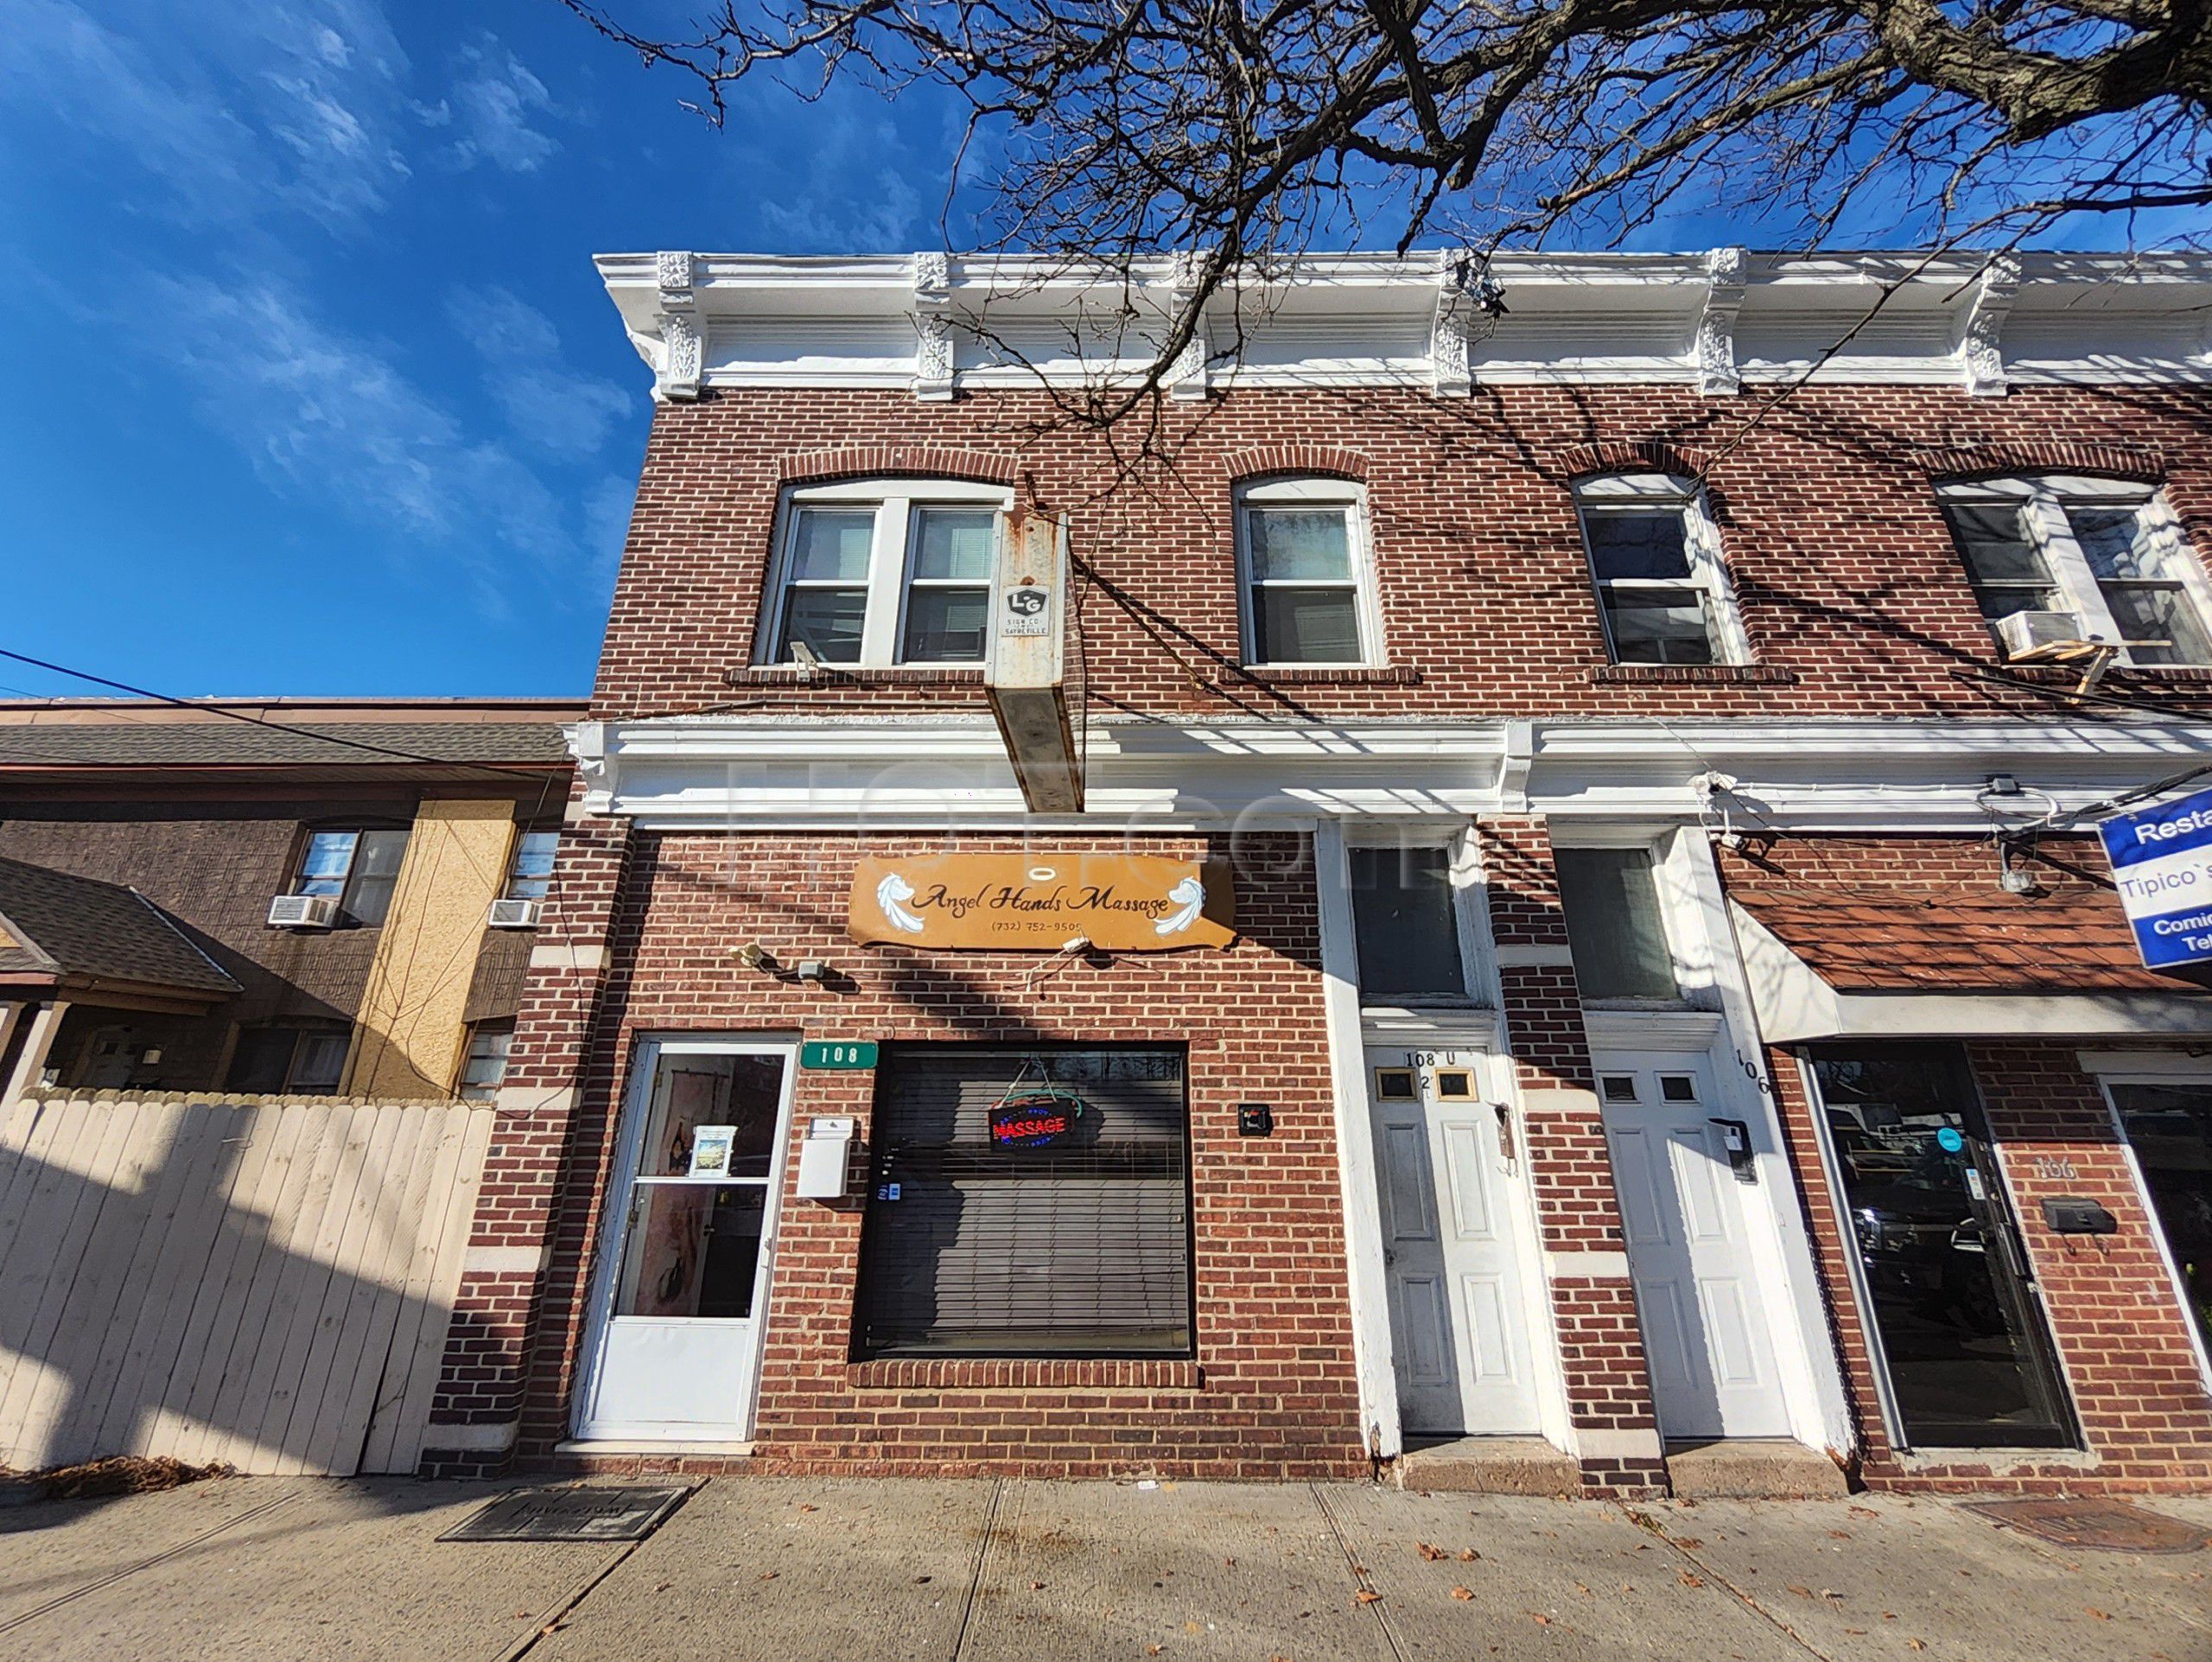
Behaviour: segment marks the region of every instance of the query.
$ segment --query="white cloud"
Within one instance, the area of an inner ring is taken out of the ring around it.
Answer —
[[[581,458],[595,453],[606,442],[613,425],[632,411],[632,396],[611,380],[569,371],[562,362],[558,334],[550,319],[503,287],[458,288],[447,297],[446,314],[450,325],[480,355],[486,389],[499,406],[512,431],[524,441],[557,456]]]
[[[459,53],[459,74],[444,97],[434,105],[416,106],[417,117],[428,127],[451,130],[454,137],[437,151],[441,160],[460,169],[486,164],[511,173],[532,173],[559,150],[558,142],[534,124],[538,118],[561,116],[544,84],[511,53],[489,35]]]
[[[272,207],[344,224],[381,209],[408,169],[397,144],[408,63],[379,9],[354,0],[233,0],[193,12],[189,29],[178,29],[171,6],[130,0],[103,7],[99,17],[70,0],[15,0],[0,35],[0,118],[20,118],[48,143],[99,140],[104,187],[130,206],[191,221],[238,221],[264,217]]]
[[[734,152],[761,224],[789,252],[887,252],[937,244],[937,200],[903,169],[910,163],[927,174],[942,164],[926,139],[900,131],[895,105],[887,107],[872,93],[839,83],[814,100],[798,105],[771,97],[753,106],[750,128],[736,137]],[[803,150],[794,145],[796,108],[809,142]]]
[[[582,526],[532,468],[502,443],[474,439],[450,411],[404,373],[391,345],[335,328],[277,290],[190,279],[159,282],[154,303],[169,327],[175,358],[195,377],[200,418],[244,449],[272,489],[318,501],[373,527],[396,527],[437,558],[456,557],[482,611],[496,615],[518,572],[512,556],[523,556],[535,570],[531,581],[576,580],[590,571],[597,551],[584,542],[599,526]]]

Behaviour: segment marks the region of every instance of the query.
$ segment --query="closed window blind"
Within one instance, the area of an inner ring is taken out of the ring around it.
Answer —
[[[949,1046],[889,1049],[879,1071],[873,1177],[862,1239],[855,1347],[861,1355],[1077,1356],[1188,1355],[1192,1348],[1188,1135],[1184,1055],[1179,1049],[1002,1050]]]

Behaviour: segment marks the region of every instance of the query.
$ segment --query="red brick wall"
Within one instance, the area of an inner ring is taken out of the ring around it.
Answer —
[[[588,1035],[578,1023],[584,989],[534,980],[517,1046],[521,1084],[557,1089],[570,1079],[557,1058],[588,1048],[576,1111],[503,1138],[495,1186],[512,1203],[514,1234],[479,1225],[483,1244],[534,1241],[526,1214],[552,1206],[554,1268],[539,1309],[486,1313],[492,1369],[527,1367],[520,1452],[538,1457],[563,1436],[614,1118],[639,1034],[691,1030],[783,1031],[843,1038],[1179,1042],[1188,1046],[1197,1296],[1195,1362],[1024,1364],[849,1360],[861,1210],[796,1200],[786,1182],[757,1419],[756,1463],[772,1468],[832,1471],[1004,1470],[1104,1474],[1141,1471],[1238,1477],[1341,1476],[1363,1471],[1346,1289],[1341,1203],[1310,853],[1303,838],[1273,834],[1239,839],[1238,942],[1232,949],[1063,963],[1042,974],[1037,954],[936,953],[855,945],[845,934],[846,897],[856,858],[941,845],[881,837],[636,836],[625,882],[608,863],[563,891],[620,889],[608,921],[602,1024]],[[798,1078],[794,1141],[816,1113],[871,1114],[872,1074],[803,1071]],[[840,973],[826,986],[778,982],[737,962],[734,948],[755,939],[783,961],[819,956]],[[511,1379],[473,1397],[453,1391],[440,1410],[449,1419],[514,1413]],[[1253,1098],[1274,1105],[1274,1136],[1240,1139],[1234,1107]],[[1193,858],[1217,851],[1198,838],[1143,839],[1144,850]],[[1070,851],[1122,847],[1120,839],[1052,839],[1032,847]],[[1022,852],[1014,838],[963,838],[963,850]]]
[[[1994,656],[1929,485],[1934,473],[2056,465],[2161,478],[2200,546],[2212,551],[2212,449],[2205,392],[2185,389],[2024,389],[1998,401],[1940,388],[1806,388],[1744,436],[1763,395],[1715,400],[1678,388],[1487,388],[1460,402],[1408,391],[1250,391],[1163,413],[1173,466],[1117,481],[1104,440],[1069,428],[1033,397],[1006,393],[922,404],[904,391],[726,391],[657,408],[595,699],[602,715],[705,710],[982,708],[971,672],[884,672],[824,689],[748,669],[779,487],[791,480],[873,472],[955,473],[1013,482],[1024,498],[1073,514],[1072,546],[1096,578],[1082,604],[1094,692],[1160,714],[1576,713],[1985,715],[2053,701],[1972,685],[1957,672]],[[1567,481],[1592,468],[1644,465],[1647,454],[1676,467],[1705,467],[1758,669],[1609,669]],[[1240,670],[1230,487],[1239,476],[1295,467],[1357,475],[1369,486],[1389,671],[1285,672],[1255,678]],[[2212,672],[2183,671],[2119,678],[2202,697]]]
[[[1501,1005],[1517,1080],[1522,1092],[1575,1093],[1529,1098],[1524,1118],[1540,1239],[1547,1253],[1622,1253],[1625,1245],[1574,972],[1567,958],[1567,937],[1548,833],[1540,818],[1508,818],[1483,820],[1476,831],[1489,889],[1493,938],[1503,958],[1541,956],[1556,962],[1500,964]],[[1656,1448],[1657,1425],[1631,1283],[1626,1277],[1567,1273],[1551,1277],[1549,1289],[1570,1417],[1578,1431],[1648,1433]],[[1586,1493],[1664,1493],[1664,1464],[1655,1455],[1646,1461],[1585,1455],[1581,1463]]]

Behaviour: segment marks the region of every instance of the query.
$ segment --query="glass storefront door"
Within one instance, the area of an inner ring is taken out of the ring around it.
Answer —
[[[2078,1441],[2067,1398],[1962,1048],[1954,1043],[1899,1043],[1873,1046],[1815,1046],[1809,1051],[1848,1218],[1848,1236],[1862,1271],[1888,1391],[1907,1447],[2072,1447]]]
[[[2212,1348],[2212,1083],[2113,1082],[2108,1089],[2142,1171],[2155,1215],[2182,1283],[2184,1299],[2208,1348]]]

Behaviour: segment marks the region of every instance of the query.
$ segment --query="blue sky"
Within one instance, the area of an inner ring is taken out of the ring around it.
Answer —
[[[720,132],[678,106],[690,86],[602,42],[553,0],[232,0],[193,8],[162,0],[10,0],[0,46],[0,646],[175,695],[582,694],[588,688],[649,417],[648,382],[588,264],[593,252],[670,247],[834,253],[943,246],[938,213],[957,131],[944,99],[910,92],[893,106],[854,87],[810,103],[772,87],[747,90]],[[1757,234],[1687,207],[1681,219],[1638,234],[1637,245],[1696,247]],[[93,692],[80,682],[0,660],[0,697]],[[683,0],[626,0],[623,16],[645,26],[687,15]],[[1897,227],[1854,225],[1849,233],[1894,244]]]
[[[934,246],[947,139],[941,110],[852,93],[810,105],[770,91],[752,96],[720,133],[677,107],[679,80],[648,73],[548,0],[481,0],[465,7],[380,0],[234,0],[194,8],[164,0],[12,0],[0,50],[0,484],[6,505],[0,646],[176,695],[581,694],[587,690],[649,418],[648,381],[588,264],[594,252],[679,246],[815,252]],[[99,691],[0,659],[0,697]]]

